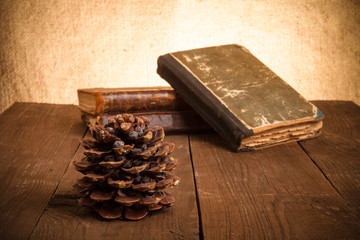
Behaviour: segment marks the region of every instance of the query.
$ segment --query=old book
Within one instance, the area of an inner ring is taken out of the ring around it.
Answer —
[[[322,120],[324,116],[317,107],[310,103],[253,55],[245,47],[235,44],[231,44],[176,52],[163,55],[158,58],[158,74],[168,82],[175,90],[205,121],[228,142],[232,149],[239,151],[258,149],[288,142],[302,140],[315,137],[319,134],[322,127]]]
[[[144,116],[148,118],[151,122],[149,127],[158,126],[162,126],[166,134],[190,133],[197,132],[212,131],[208,124],[194,111],[190,109],[186,111],[174,111],[152,112],[138,112],[130,113],[134,116]],[[107,114],[92,115],[94,114],[82,113],[81,117],[84,123],[89,127],[96,124],[104,125],[108,123],[111,118],[115,118],[117,114],[113,113]]]
[[[176,92],[170,87],[136,87],[132,88],[100,88],[78,89],[79,108],[84,112],[96,115],[104,113],[111,113],[126,112],[130,113],[139,111],[143,112],[164,111],[176,111],[189,109],[189,106],[180,98],[176,98]]]
[[[179,133],[201,131],[211,131],[211,129],[195,111],[179,97],[171,87],[138,87],[136,88],[103,88],[79,89],[78,92],[79,107],[82,113],[81,117],[84,123],[89,126],[96,124],[106,124],[110,118],[116,117],[117,114],[130,113],[136,116],[140,115],[145,116],[151,120],[151,126],[162,126],[166,133]]]

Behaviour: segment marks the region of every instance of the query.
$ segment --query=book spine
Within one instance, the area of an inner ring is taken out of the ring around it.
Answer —
[[[103,92],[99,92],[95,93],[96,103],[95,114],[110,113],[125,113],[142,112],[165,111],[177,111],[189,109],[189,106],[181,99],[177,96],[174,90],[165,90],[161,89],[157,90],[139,90],[133,91],[129,91]]]
[[[208,124],[197,114],[191,110],[184,111],[177,111],[155,112],[140,112],[132,113],[133,116],[144,116],[148,118],[151,122],[149,127],[155,126],[159,126],[163,127],[166,134],[188,133],[197,132],[212,131]],[[109,114],[91,115],[93,114],[83,113],[81,117],[84,123],[89,127],[96,124],[103,125],[107,124],[111,118],[114,118],[118,115],[115,113]]]
[[[218,133],[221,135],[234,151],[240,151],[241,140],[246,137],[252,136],[254,134],[252,130],[247,128],[238,121],[234,115],[214,97],[208,91],[185,67],[169,54],[158,57],[158,64],[157,73],[171,85],[183,99],[186,99],[188,104]]]

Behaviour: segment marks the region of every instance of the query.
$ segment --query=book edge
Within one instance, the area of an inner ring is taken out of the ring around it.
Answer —
[[[259,146],[260,147],[246,148],[242,148],[241,146],[238,148],[238,152],[242,152],[258,150],[267,148],[280,145],[287,143],[289,143],[294,142],[307,140],[315,138],[321,134],[322,132],[320,128],[315,134],[309,136],[309,135],[306,136],[302,138],[286,139],[287,140],[280,141],[273,143],[265,145]]]
[[[94,94],[88,92],[80,91],[80,89],[77,90],[78,100],[78,106],[81,111],[88,112],[94,114],[95,114],[96,103],[96,99],[94,95]],[[88,100],[85,100],[86,99]],[[92,103],[89,103],[90,102]]]

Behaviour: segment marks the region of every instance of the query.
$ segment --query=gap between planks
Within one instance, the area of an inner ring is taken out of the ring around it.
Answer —
[[[198,190],[197,186],[195,170],[193,161],[191,145],[190,140],[190,134],[188,134],[188,141],[189,155],[191,163],[192,171],[193,175],[193,179],[195,190],[196,202],[198,211],[199,229],[199,236],[200,240],[202,240],[204,239],[204,235],[202,223],[202,218],[200,202]]]
[[[334,189],[344,201],[345,202],[347,203],[346,199],[345,199],[341,193],[336,187],[333,183],[328,177],[326,174],[311,156],[307,150],[305,148],[300,142],[297,142],[297,143],[302,149],[313,163],[316,167],[321,173],[323,176]],[[348,203],[349,207],[352,207],[349,205]]]

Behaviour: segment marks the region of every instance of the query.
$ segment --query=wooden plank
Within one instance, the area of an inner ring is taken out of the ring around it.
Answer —
[[[205,239],[328,239],[356,239],[360,234],[360,221],[334,189],[297,143],[292,143],[252,152],[235,153],[228,150],[219,136],[214,134],[204,135],[191,135],[190,141],[192,157],[194,167],[203,234]]]
[[[360,107],[352,102],[340,101],[317,101],[313,103],[318,106],[325,115],[323,133],[317,138],[310,141],[306,141],[300,142],[301,145],[331,183],[346,201],[354,210],[356,214],[360,217]]]
[[[0,182],[1,180],[0,191],[1,195],[0,199],[0,239],[28,239],[32,232],[40,216],[46,207],[74,153],[78,145],[78,138],[82,136],[85,130],[80,118],[79,110],[75,106],[26,103],[16,103],[0,116],[0,132],[1,136],[0,141]]]
[[[30,239],[115,239],[123,238],[129,240],[134,239],[199,239],[199,234],[198,215],[191,163],[189,155],[188,138],[185,134],[175,136],[166,136],[165,140],[176,143],[176,149],[171,155],[179,159],[179,163],[174,173],[182,178],[180,184],[172,190],[176,200],[175,204],[169,208],[154,212],[139,221],[130,221],[118,220],[108,221],[100,219],[96,214],[76,204],[75,197],[76,193],[72,190],[72,186],[76,179],[81,177],[81,174],[77,173],[72,165],[68,169],[53,198],[50,205],[42,216]],[[82,149],[79,150],[74,158],[82,158]]]

